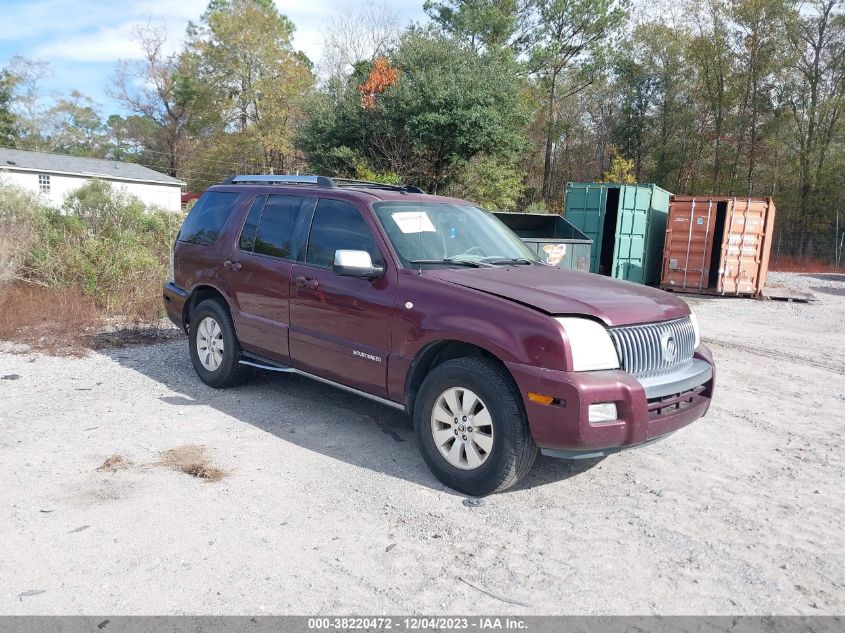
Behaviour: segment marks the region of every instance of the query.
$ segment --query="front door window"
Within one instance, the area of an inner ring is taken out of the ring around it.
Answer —
[[[359,250],[369,252],[374,264],[382,265],[383,261],[374,241],[371,231],[357,209],[352,205],[343,201],[327,199],[321,199],[318,203],[312,223],[306,256],[306,263],[322,268],[331,269],[334,261],[335,250]]]

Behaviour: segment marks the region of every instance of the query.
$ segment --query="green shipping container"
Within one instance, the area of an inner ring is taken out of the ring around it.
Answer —
[[[589,272],[592,241],[563,217],[556,214],[543,214],[496,212],[495,215],[509,228],[521,238],[524,243],[546,263],[561,268]]]
[[[661,275],[662,257],[668,212],[670,193],[653,184],[625,185],[606,183],[566,183],[565,218],[593,240],[590,271],[629,281],[647,284],[658,284]]]

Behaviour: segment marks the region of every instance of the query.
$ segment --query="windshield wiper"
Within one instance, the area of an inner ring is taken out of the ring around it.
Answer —
[[[505,265],[509,264],[518,265],[532,265],[537,263],[533,261],[526,258],[514,258],[499,257],[495,258],[487,258],[484,262],[494,265]]]
[[[410,260],[410,264],[444,264],[464,266],[476,268],[493,266],[492,264],[475,260],[465,260],[450,258],[445,258],[441,259],[424,259]]]

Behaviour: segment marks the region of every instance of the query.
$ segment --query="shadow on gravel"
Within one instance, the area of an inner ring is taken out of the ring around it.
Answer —
[[[813,292],[827,294],[835,296],[845,296],[845,279],[843,279],[843,287],[818,286],[814,286],[809,289]]]
[[[178,394],[161,397],[161,401],[173,406],[173,416],[184,415],[188,424],[190,415],[197,415],[199,406],[207,406],[298,446],[350,464],[452,494],[459,495],[442,485],[430,472],[418,450],[415,436],[404,413],[301,376],[256,370],[252,379],[244,385],[224,390],[216,390],[202,384],[191,366],[185,338],[165,344],[120,349],[108,348],[99,352],[123,366],[138,372]],[[526,489],[566,479],[583,473],[602,460],[565,461],[539,456],[531,472],[515,489]]]
[[[542,455],[538,455],[533,467],[526,477],[511,490],[523,490],[574,477],[586,472],[604,461],[605,457],[575,460],[564,460]]]
[[[800,276],[815,279],[823,281],[830,281],[839,282],[845,284],[845,273],[815,273],[809,274],[803,274]]]
[[[805,274],[801,276],[822,281],[835,282],[842,285],[830,286],[812,286],[810,289],[812,292],[837,296],[845,296],[845,274],[835,273],[815,273],[811,274]]]

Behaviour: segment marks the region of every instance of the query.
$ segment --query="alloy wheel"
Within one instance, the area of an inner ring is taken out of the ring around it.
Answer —
[[[489,457],[493,448],[494,436],[493,424],[489,411],[479,396],[469,389],[457,387],[445,390],[436,400],[431,417],[431,430],[434,442],[440,453],[451,465],[464,470],[471,470],[480,467]]]
[[[207,370],[212,372],[217,370],[222,363],[224,351],[223,333],[217,321],[211,317],[204,317],[197,328],[196,345],[199,359],[203,367]]]

